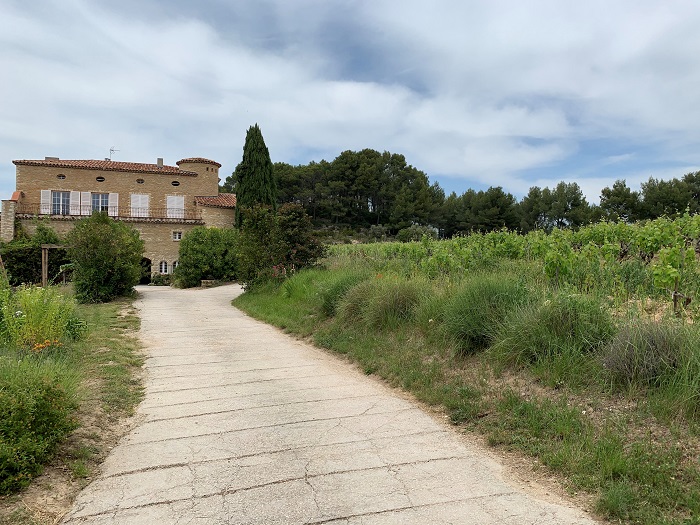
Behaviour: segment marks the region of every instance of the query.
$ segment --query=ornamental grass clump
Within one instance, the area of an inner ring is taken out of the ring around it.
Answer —
[[[589,354],[602,347],[613,336],[614,328],[612,316],[608,309],[595,297],[584,295],[560,293],[538,305],[532,305],[513,311],[497,335],[494,349],[498,355],[508,361],[520,364],[531,364],[543,359],[559,356],[566,353]]]
[[[388,329],[395,328],[400,324],[412,320],[417,306],[428,294],[429,289],[426,281],[416,278],[409,280],[398,278],[380,278],[374,280],[364,313],[364,320],[369,327],[376,329]]]
[[[613,385],[620,387],[626,387],[634,384],[648,386],[658,383],[662,377],[676,370],[684,350],[684,331],[682,327],[674,323],[654,321],[632,320],[621,326],[602,354],[602,363]]]
[[[447,304],[444,316],[444,325],[447,334],[456,342],[459,354],[464,355],[473,354],[488,348],[493,342],[496,334],[508,313],[532,301],[532,295],[522,281],[516,277],[504,274],[480,274],[469,277]]]
[[[597,381],[600,377],[600,366],[595,357],[596,352],[610,340],[614,333],[614,325],[612,315],[602,302],[595,297],[575,294],[560,293],[542,303],[530,305],[514,310],[500,328],[490,350],[495,362],[500,366],[526,367],[549,386],[558,387],[564,384],[573,387],[580,387]]]
[[[673,418],[681,414],[696,421],[700,416],[700,330],[694,325],[682,325],[676,319],[654,320],[633,319],[624,324],[605,348],[601,359],[608,381],[614,388],[635,391],[642,389],[650,399],[652,408],[658,416]]]
[[[322,299],[322,311],[326,316],[331,317],[335,316],[340,302],[349,290],[361,282],[369,278],[369,271],[343,270],[338,270],[332,273],[332,278],[325,286],[321,293]]]

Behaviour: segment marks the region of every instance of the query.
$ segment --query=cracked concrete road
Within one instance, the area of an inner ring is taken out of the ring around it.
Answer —
[[[594,524],[593,520],[581,511],[559,503],[541,501],[503,480],[501,467],[485,453],[465,443],[454,430],[438,422],[415,405],[342,360],[293,339],[231,307],[230,300],[241,291],[236,285],[184,291],[165,287],[140,287],[141,337],[147,348],[146,396],[138,411],[142,422],[109,454],[101,475],[82,492],[62,522],[66,524],[338,524],[347,525],[412,524]]]

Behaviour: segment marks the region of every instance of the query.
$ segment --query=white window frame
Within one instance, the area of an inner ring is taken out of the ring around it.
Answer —
[[[172,231],[172,240],[174,241],[178,241],[182,240],[183,232],[181,231]]]
[[[91,195],[91,212],[109,212],[109,193],[104,193],[92,192]]]
[[[53,190],[51,193],[50,209],[51,215],[70,215],[71,199],[71,191]]]
[[[165,275],[169,273],[168,271],[169,269],[168,262],[166,261],[160,261],[159,266],[159,273]]]

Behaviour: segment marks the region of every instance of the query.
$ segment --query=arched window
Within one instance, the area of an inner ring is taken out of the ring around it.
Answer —
[[[168,274],[168,263],[165,261],[161,261],[159,267],[160,273],[163,274]]]

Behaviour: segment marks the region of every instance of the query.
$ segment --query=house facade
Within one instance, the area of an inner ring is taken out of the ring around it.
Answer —
[[[175,166],[164,165],[161,158],[154,164],[96,160],[62,160],[56,157],[47,157],[43,160],[13,160],[16,167],[16,190],[10,199],[3,200],[0,227],[0,240],[7,241],[14,239],[16,221],[31,234],[38,218],[48,219],[52,228],[60,235],[67,233],[77,221],[97,211],[105,212],[116,220],[127,222],[139,231],[145,244],[143,264],[150,265],[152,273],[170,274],[177,265],[179,242],[185,233],[196,226],[234,227],[236,198],[234,194],[218,193],[220,163],[204,158],[187,158],[179,160]]]

